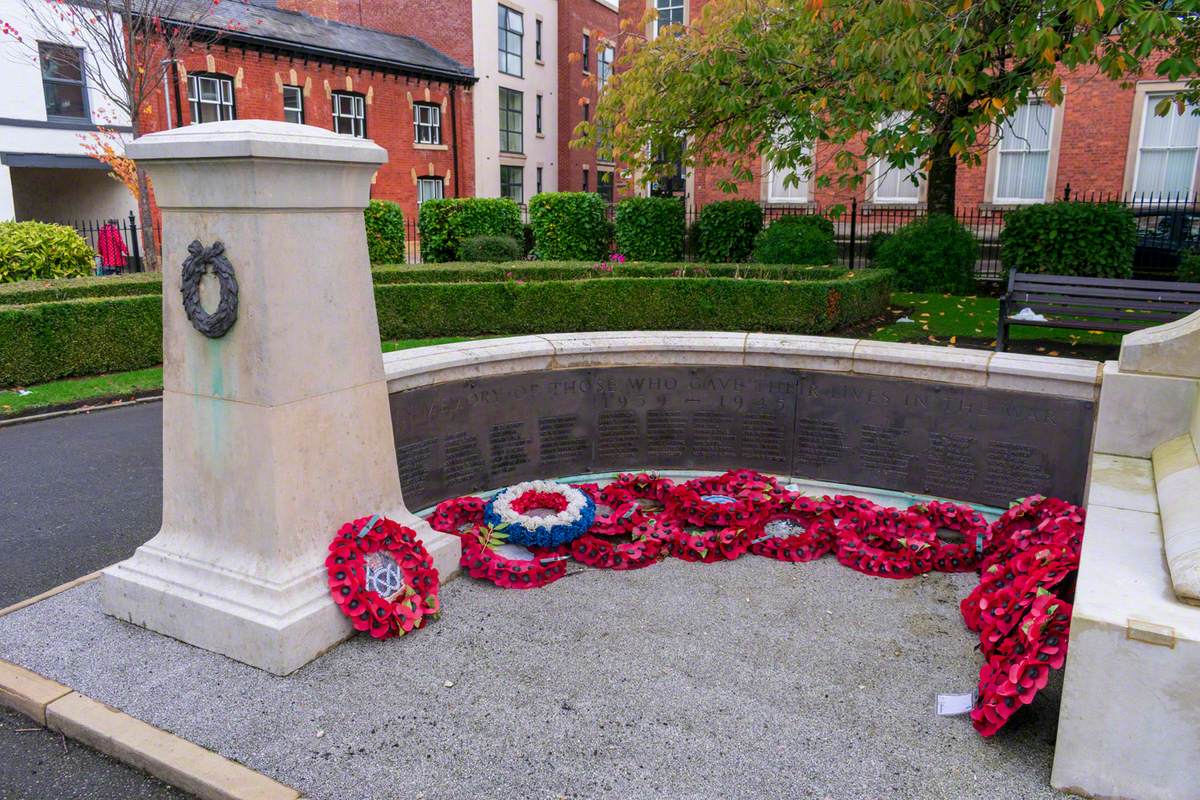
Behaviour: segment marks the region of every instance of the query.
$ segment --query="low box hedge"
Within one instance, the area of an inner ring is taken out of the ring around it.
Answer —
[[[26,305],[0,307],[0,387],[28,385],[61,378],[135,369],[156,365],[162,362],[162,296],[148,294],[143,296],[86,298]]]
[[[511,264],[449,264],[374,270],[376,303],[381,336],[386,339],[573,331],[660,329],[770,331],[813,334],[823,333],[884,313],[889,302],[892,274],[887,270],[848,271],[835,267],[818,267],[625,263],[608,272],[586,263],[519,263]],[[33,283],[0,294],[0,387],[34,384],[61,378],[140,368],[161,363],[161,283],[152,276]]]
[[[617,278],[559,281],[451,284],[388,284],[376,286],[376,303],[381,335],[384,339],[611,330],[707,330],[766,331],[809,334],[824,333],[884,313],[891,295],[891,272],[884,270],[868,270],[835,279],[804,281],[722,278]]]

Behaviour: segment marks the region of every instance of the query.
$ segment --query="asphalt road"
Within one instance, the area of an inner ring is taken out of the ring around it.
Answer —
[[[0,547],[4,568],[0,572],[0,608],[121,560],[157,532],[161,517],[161,403],[146,403],[0,428]],[[162,800],[189,797],[148,776],[48,731],[39,729],[23,717],[0,709],[0,800],[39,800],[77,798],[93,800]]]

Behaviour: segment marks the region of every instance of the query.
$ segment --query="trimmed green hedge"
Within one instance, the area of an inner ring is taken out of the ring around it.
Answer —
[[[683,257],[686,225],[684,204],[680,199],[660,197],[636,197],[622,200],[617,204],[615,214],[615,238],[616,248],[628,261],[677,262]]]
[[[529,214],[535,242],[534,250],[542,260],[583,260],[604,258],[607,254],[609,235],[603,199],[598,194],[589,192],[548,192],[535,195],[529,202]]]
[[[507,263],[515,261],[522,256],[522,246],[517,240],[507,236],[474,236],[466,239],[459,248],[464,257],[472,261],[485,262],[500,262]]]
[[[883,314],[889,301],[892,275],[887,269],[851,272],[835,267],[662,264],[621,264],[608,273],[586,263],[519,262],[511,264],[460,264],[375,270],[373,274],[380,331],[384,339],[571,331],[659,329],[773,331],[816,334]],[[161,283],[147,275],[63,282],[59,286],[35,285],[7,292],[0,305],[0,386],[27,385],[60,378],[147,367],[161,362]],[[10,298],[41,301],[28,304],[4,304]],[[136,296],[110,296],[123,289]],[[103,296],[80,297],[89,290]]]
[[[376,286],[376,303],[381,334],[384,339],[609,330],[728,330],[820,334],[885,313],[891,294],[891,272],[884,270],[869,270],[833,280],[792,282],[776,280],[717,278],[616,278],[570,281],[445,284],[392,284]]]
[[[612,271],[599,270],[596,264],[575,262],[516,261],[507,264],[459,262],[437,265],[386,265],[375,268],[372,273],[375,284],[405,283],[440,283],[566,280],[621,277],[722,277],[788,280],[823,280],[842,277],[847,271],[845,267],[737,264],[663,263],[626,263],[616,265]],[[30,281],[0,285],[0,306],[41,303],[88,297],[111,297],[149,294],[161,295],[161,276],[157,273],[141,273],[128,276],[94,277],[53,281]]]
[[[787,215],[777,219],[757,235],[754,242],[753,258],[756,262],[772,264],[828,264],[836,261],[838,256],[833,223],[827,218],[817,215]]]
[[[943,214],[934,214],[909,223],[879,242],[873,263],[875,267],[892,269],[896,276],[896,288],[906,291],[968,294],[974,290],[974,268],[978,253],[978,244],[974,235],[951,216]]]
[[[59,378],[137,369],[162,363],[162,299],[158,294],[135,297],[88,298],[0,308],[0,387],[39,383]]]
[[[456,198],[448,199],[428,200],[421,204],[418,219],[419,234],[421,241],[422,262],[430,263],[454,261],[460,258],[459,250],[464,240],[473,236],[486,235],[510,236],[520,241],[525,237],[519,207],[512,200],[505,198]]]

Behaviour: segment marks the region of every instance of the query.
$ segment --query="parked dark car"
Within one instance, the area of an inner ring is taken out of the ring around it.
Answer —
[[[1200,209],[1189,203],[1186,209],[1157,207],[1135,208],[1134,212],[1138,226],[1138,237],[1134,260],[1134,274],[1136,278],[1174,280],[1182,253],[1189,251],[1200,251]]]

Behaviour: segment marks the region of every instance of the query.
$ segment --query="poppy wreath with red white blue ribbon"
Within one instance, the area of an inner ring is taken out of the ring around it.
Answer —
[[[335,602],[356,630],[367,632],[374,638],[388,638],[401,635],[421,627],[441,611],[438,596],[439,580],[432,558],[413,530],[384,517],[378,515],[358,519],[342,526],[330,544],[326,564],[330,590]]]
[[[489,525],[504,529],[508,542],[529,547],[553,548],[569,543],[589,530],[595,518],[595,503],[587,493],[573,487],[553,481],[529,481],[512,486],[498,493],[488,502],[484,512],[484,521]]]

